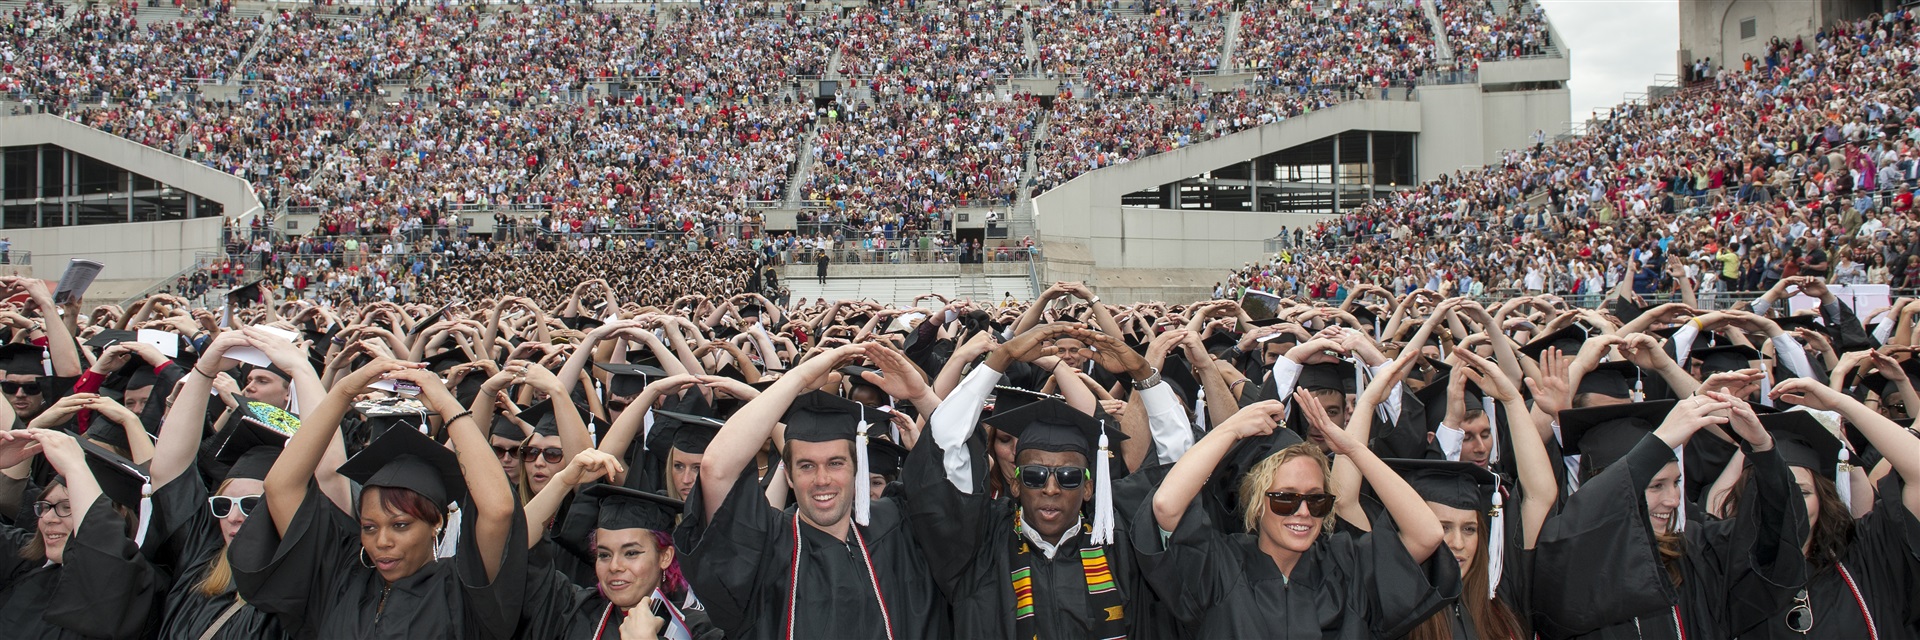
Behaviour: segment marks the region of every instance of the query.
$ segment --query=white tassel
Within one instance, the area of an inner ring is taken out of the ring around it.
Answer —
[[[1482,397],[1482,406],[1484,415],[1488,423],[1490,445],[1488,462],[1490,466],[1499,462],[1500,449],[1496,410],[1497,406],[1496,401],[1490,397]]]
[[[1196,399],[1192,411],[1192,424],[1200,427],[1200,431],[1208,431],[1210,426],[1207,421],[1207,415],[1205,411],[1206,405],[1205,401],[1206,394],[1204,385],[1200,385],[1197,389]]]
[[[1671,528],[1674,533],[1683,532],[1686,524],[1686,490],[1684,456],[1684,444],[1683,446],[1672,448],[1681,471],[1677,483],[1680,496],[1674,513],[1672,517]]]
[[[1115,525],[1112,496],[1109,441],[1103,420],[1100,425],[1101,433],[1099,438],[1095,474],[1090,480],[1095,483],[1095,509],[1091,542],[1095,545],[1105,545],[1112,542]]]
[[[1490,520],[1489,561],[1489,599],[1496,597],[1503,571],[1505,534],[1504,525],[1505,518],[1502,494],[1497,477],[1492,499],[1493,508]]]
[[[1851,476],[1850,454],[1846,448],[1842,447],[1839,452],[1838,457],[1839,462],[1836,466],[1835,484],[1838,494],[1850,513],[1852,513]]]
[[[1775,401],[1770,394],[1774,383],[1770,369],[1762,367],[1763,376],[1760,389],[1760,397],[1763,405],[1771,408],[1776,406]]]
[[[150,479],[141,486],[141,498],[139,504],[138,522],[136,522],[135,537],[136,546],[144,546],[144,541],[147,536],[153,510],[152,496],[154,489]]]
[[[869,524],[871,507],[871,492],[868,487],[870,470],[868,450],[867,422],[863,418],[859,422],[855,442],[856,472],[856,481],[854,487],[854,519],[857,524],[864,526]]]

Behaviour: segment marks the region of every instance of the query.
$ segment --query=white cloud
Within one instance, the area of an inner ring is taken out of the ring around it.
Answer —
[[[1678,9],[1676,0],[1541,0],[1554,26],[1571,52],[1571,78],[1569,84],[1573,121],[1583,121],[1593,111],[1607,109],[1622,102],[1627,94],[1645,92],[1648,86],[1667,80],[1676,72],[1676,53],[1678,49]]]

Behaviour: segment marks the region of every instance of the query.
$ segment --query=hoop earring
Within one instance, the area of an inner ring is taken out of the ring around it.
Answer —
[[[370,569],[375,569],[376,567],[371,561],[369,556],[363,547],[357,555],[357,559],[363,567]]]

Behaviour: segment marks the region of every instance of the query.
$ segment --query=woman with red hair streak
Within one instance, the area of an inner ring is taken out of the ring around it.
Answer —
[[[444,383],[421,365],[381,358],[341,379],[306,418],[264,480],[264,502],[230,543],[229,556],[240,596],[257,609],[277,615],[291,637],[415,640],[426,638],[505,640],[511,636],[519,613],[527,566],[525,532],[511,489],[479,428]],[[361,486],[355,518],[341,513],[314,487],[315,470],[353,398],[379,379],[418,386],[420,399],[438,415],[458,454],[412,428],[390,428],[338,469]],[[448,504],[460,502],[458,531],[448,531]],[[508,365],[500,376],[522,375],[517,366]],[[450,556],[435,552],[442,545],[455,548]],[[458,535],[455,544],[444,544],[446,535]]]
[[[683,510],[683,502],[667,496],[619,486],[626,469],[613,454],[595,449],[579,453],[525,509],[528,522],[544,522],[553,517],[564,497],[582,483],[601,478],[612,484],[592,484],[581,490],[571,517],[593,517],[594,529],[585,545],[591,550],[597,584],[590,588],[579,587],[536,555],[526,591],[528,598],[516,637],[525,640],[620,640],[624,639],[717,640],[725,636],[699,608],[680,571],[670,532]]]

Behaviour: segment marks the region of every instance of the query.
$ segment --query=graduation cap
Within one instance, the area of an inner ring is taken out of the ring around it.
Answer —
[[[1285,321],[1281,318],[1275,317],[1249,321],[1249,325],[1256,327],[1265,327],[1280,324]]]
[[[1627,454],[1647,435],[1654,431],[1677,404],[1673,399],[1562,410],[1559,415],[1563,454],[1581,454],[1582,479],[1592,477]]]
[[[298,417],[277,407],[260,402],[245,402],[231,412],[225,425],[216,437],[217,445],[211,456],[217,463],[228,466],[224,477],[262,479],[291,436],[301,426]]]
[[[645,529],[651,531],[671,531],[684,506],[683,502],[661,494],[647,492],[609,484],[593,484],[582,490],[582,495],[597,500],[597,528],[607,530]]]
[[[98,333],[84,343],[84,345],[95,350],[97,354],[114,345],[124,342],[138,342],[137,333],[130,331],[109,329]]]
[[[880,438],[870,438],[867,445],[870,462],[870,473],[877,474],[890,479],[897,477],[901,465],[909,451],[888,439]]]
[[[1850,455],[1840,439],[1827,429],[1812,412],[1804,408],[1759,415],[1759,421],[1774,437],[1775,447],[1787,465],[1806,468],[1818,475],[1830,475],[1843,502],[1851,509]]]
[[[1588,330],[1579,325],[1575,324],[1536,338],[1521,347],[1520,352],[1537,360],[1549,348],[1557,348],[1566,354],[1576,354],[1581,350],[1589,336]]]
[[[1883,402],[1897,394],[1898,390],[1897,384],[1885,376],[1884,373],[1877,370],[1859,378],[1859,385],[1863,388],[1880,394]],[[1900,369],[1907,374],[1910,381],[1920,381],[1920,359],[1909,359],[1899,361]],[[1911,410],[1920,410],[1919,406]],[[1860,396],[1865,397],[1863,392]]]
[[[467,489],[457,457],[454,453],[417,431],[409,429],[388,429],[364,449],[340,466],[337,472],[365,487],[381,487],[407,489],[418,493],[433,504],[444,509],[446,505],[464,499]]]
[[[1632,400],[1635,391],[1640,391],[1642,399],[1658,395],[1649,392],[1649,381],[1661,381],[1657,376],[1649,376],[1637,366],[1627,361],[1613,361],[1600,364],[1583,376],[1576,390],[1576,394],[1592,393],[1614,398]],[[1664,385],[1656,382],[1655,390],[1664,389]]]
[[[1356,368],[1352,362],[1338,361],[1333,363],[1311,364],[1302,366],[1296,385],[1309,391],[1338,391],[1349,394],[1356,393]]]
[[[520,419],[532,425],[536,436],[558,436],[557,414],[553,398],[548,398],[525,409],[520,414]],[[591,414],[588,408],[575,404],[576,411],[583,421],[591,421]]]
[[[0,370],[9,375],[27,375],[38,376],[47,375],[48,371],[44,360],[45,348],[33,344],[16,342],[0,346]]]
[[[1741,345],[1725,345],[1694,349],[1689,352],[1689,358],[1701,362],[1702,378],[1718,373],[1748,369],[1751,361],[1762,360],[1762,353],[1752,347]]]
[[[877,374],[882,373],[879,369],[857,365],[847,365],[836,369],[846,380],[849,384],[872,386],[877,386],[863,378],[860,374],[866,372],[873,372]]]
[[[462,350],[456,348],[444,350],[425,359],[428,370],[444,378],[447,371],[457,366],[471,362],[471,358]]]
[[[1061,396],[1037,392],[1018,387],[1002,385],[995,385],[993,399],[993,410],[992,415],[998,415],[1015,410],[1037,401],[1049,399],[1062,400]]]
[[[1399,474],[1424,500],[1463,510],[1486,514],[1489,518],[1488,542],[1490,594],[1497,590],[1499,578],[1502,572],[1505,539],[1503,497],[1500,490],[1498,476],[1487,469],[1469,462],[1416,459],[1385,459],[1385,463]]]
[[[1384,326],[1380,314],[1369,306],[1361,304],[1353,307],[1350,312],[1361,325],[1362,330],[1375,337]]]
[[[1062,453],[1079,453],[1094,466],[1095,502],[1091,541],[1095,545],[1107,544],[1113,539],[1114,523],[1112,488],[1112,446],[1126,439],[1125,435],[1106,427],[1104,422],[1080,411],[1063,401],[1048,399],[1034,402],[1012,412],[998,413],[991,418],[995,428],[1018,437],[1017,451],[1035,450]]]
[[[657,421],[653,436],[649,440],[648,448],[660,451],[670,448],[693,454],[704,454],[708,445],[724,425],[724,421],[715,418],[663,410],[655,410],[656,417],[664,417],[673,419],[670,425]]]
[[[1794,314],[1771,319],[1786,332],[1791,332],[1796,329],[1805,329],[1816,332],[1824,332],[1824,327],[1821,323],[1819,314]]]
[[[355,408],[360,414],[367,433],[376,438],[387,430],[398,428],[426,433],[430,428],[429,417],[437,414],[417,400],[404,399],[397,402],[385,401],[359,404]],[[496,422],[504,422],[505,418],[499,418]]]
[[[641,364],[595,362],[594,366],[611,375],[607,389],[611,395],[625,397],[634,396],[641,392],[651,379],[667,377],[666,371],[656,366]]]
[[[1609,312],[1624,322],[1632,322],[1645,312],[1649,307],[1639,305],[1624,297],[1616,297],[1609,305]]]
[[[226,296],[228,308],[233,309],[245,308],[261,301],[262,297],[262,284],[265,279],[257,279],[234,288],[228,292]]]
[[[114,503],[134,511],[138,519],[135,523],[135,546],[143,544],[147,531],[147,521],[152,511],[151,496],[153,489],[151,475],[147,468],[83,438],[75,438],[85,453],[87,467],[103,494]]]

